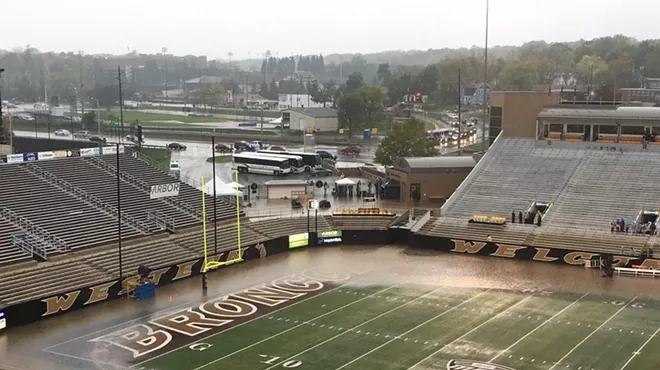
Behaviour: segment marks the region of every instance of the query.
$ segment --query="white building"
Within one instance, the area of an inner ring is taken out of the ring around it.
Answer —
[[[338,120],[337,111],[329,108],[306,108],[304,109],[298,108],[283,110],[283,122],[289,122],[290,130],[300,131],[323,132],[330,132],[338,130]]]
[[[304,93],[293,94],[289,94],[280,93],[278,96],[278,106],[280,110],[295,108],[323,108],[323,103],[317,103],[313,101],[311,95]]]

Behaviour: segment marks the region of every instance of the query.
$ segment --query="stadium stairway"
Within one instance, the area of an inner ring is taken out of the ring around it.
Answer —
[[[135,158],[129,154],[120,155],[120,170],[140,179],[149,186],[177,182],[176,179],[146,162],[141,159]],[[202,195],[200,191],[185,183],[181,182],[180,192],[178,197],[180,201],[184,202],[195,208],[201,213],[202,207]],[[217,198],[217,213],[218,219],[228,219],[236,216],[236,211],[235,206],[229,204]],[[112,166],[116,165],[116,156],[102,156],[98,158],[106,162]],[[211,205],[213,200],[211,196],[206,195],[206,204]]]
[[[27,164],[0,165],[0,187],[6,189],[17,189],[21,191],[7,191],[0,200],[0,207],[4,206],[50,233],[59,237],[65,241],[70,248],[77,248],[108,243],[117,240],[117,220],[86,202],[34,175],[28,170],[23,169]],[[140,235],[137,230],[122,223],[122,233],[125,238],[129,238]]]

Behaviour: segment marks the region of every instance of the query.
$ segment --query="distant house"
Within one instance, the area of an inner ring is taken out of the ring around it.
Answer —
[[[283,110],[283,122],[289,122],[290,130],[300,131],[325,132],[338,131],[338,118],[337,111],[329,108],[294,108],[292,109]]]

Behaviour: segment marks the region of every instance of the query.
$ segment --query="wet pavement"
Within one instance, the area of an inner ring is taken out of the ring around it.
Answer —
[[[182,308],[233,292],[244,289],[304,270],[369,272],[367,282],[376,285],[387,285],[399,283],[444,286],[586,292],[590,291],[629,296],[634,295],[653,297],[657,294],[657,281],[620,277],[601,278],[598,271],[570,266],[529,262],[414,249],[401,246],[363,247],[344,245],[340,247],[317,247],[302,249],[248,262],[210,273],[208,291],[203,294],[199,277],[186,279],[157,289],[157,298],[145,301],[122,299],[97,305],[0,333],[0,365],[24,369],[54,370],[67,369],[116,369],[122,366],[98,365],[88,359],[71,357],[80,342],[89,344],[89,340],[115,330],[131,319],[133,324],[143,322],[155,314]],[[87,357],[102,356],[93,351]]]

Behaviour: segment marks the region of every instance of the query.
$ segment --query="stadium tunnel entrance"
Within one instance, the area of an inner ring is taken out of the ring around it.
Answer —
[[[641,210],[637,217],[633,226],[633,233],[639,233],[644,234],[655,235],[656,231],[658,228],[660,220],[660,211],[652,210]]]
[[[523,219],[523,223],[528,224],[536,224],[535,219],[538,212],[541,220],[545,215],[552,205],[552,203],[548,202],[533,202],[524,213]]]

